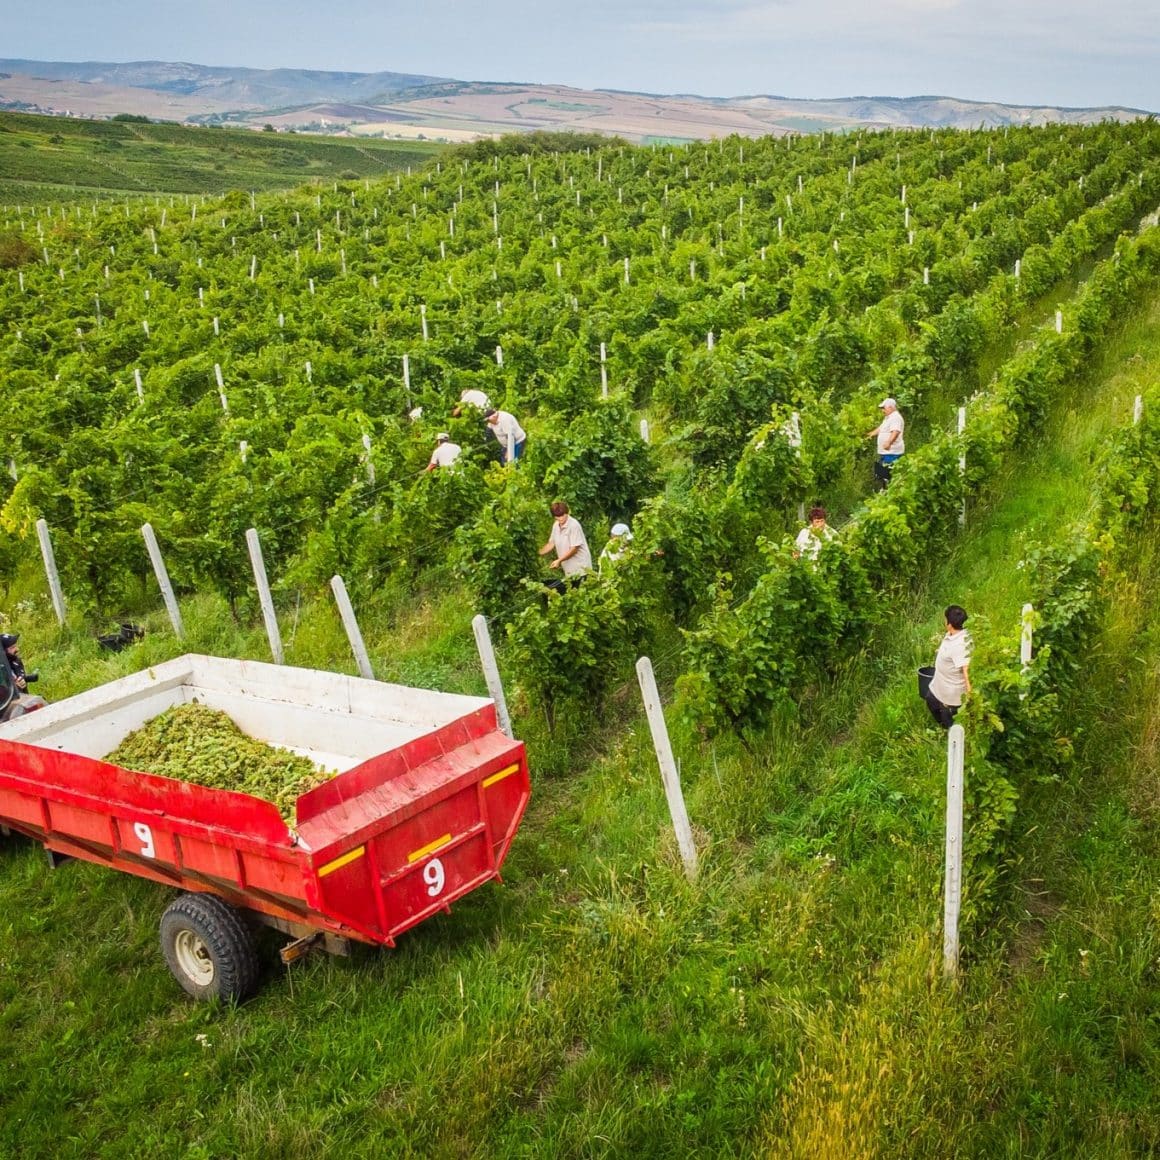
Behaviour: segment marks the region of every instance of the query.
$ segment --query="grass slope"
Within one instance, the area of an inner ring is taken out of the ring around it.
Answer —
[[[1013,461],[953,552],[932,567],[832,686],[812,690],[752,754],[725,741],[705,747],[678,727],[674,738],[704,855],[700,881],[686,884],[667,827],[655,761],[630,687],[595,750],[541,735],[538,721],[517,715],[517,729],[531,740],[537,793],[499,887],[490,887],[408,935],[395,953],[360,952],[349,962],[318,957],[268,980],[258,998],[240,1010],[190,1006],[177,991],[156,952],[156,923],[169,895],[153,885],[79,864],[50,873],[39,850],[0,843],[0,1025],[9,1065],[0,1072],[0,1150],[12,1155],[444,1155],[1129,1156],[1160,1149],[1158,1081],[1155,793],[1160,633],[1136,630],[1156,620],[1155,536],[1139,544],[1139,565],[1091,668],[1091,700],[1077,719],[1078,757],[1069,779],[1032,790],[1021,807],[1011,901],[992,929],[970,943],[960,986],[940,982],[943,741],[913,693],[913,667],[929,660],[943,604],[964,602],[977,635],[1012,623],[1025,596],[1018,564],[1032,541],[1057,538],[1085,512],[1094,459],[1108,430],[1129,414],[1131,397],[1160,372],[1160,300],[1110,345],[1105,363],[1061,402],[1042,441]],[[397,605],[386,593],[370,650],[406,679],[480,691],[467,632],[469,601],[417,592]],[[35,627],[27,639],[51,694],[91,684],[175,651],[162,633],[135,654],[104,660],[78,635],[59,638],[50,658],[51,629]],[[289,660],[351,669],[333,612],[309,605],[295,621]],[[187,612],[192,647],[261,657],[260,635],[241,636],[219,603],[199,599]]]
[[[0,112],[0,204],[54,201],[88,195],[178,193],[221,193],[232,189],[283,190],[313,179],[363,179],[423,164],[444,147],[420,142],[407,143],[189,127],[174,124],[79,120]]]

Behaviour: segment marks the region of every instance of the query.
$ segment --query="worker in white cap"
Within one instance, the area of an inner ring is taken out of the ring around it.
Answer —
[[[894,465],[904,452],[904,419],[898,409],[896,399],[887,396],[878,406],[884,412],[881,424],[866,434],[867,438],[877,437],[877,455],[874,473],[877,487],[880,491],[889,483]]]
[[[461,453],[461,448],[458,444],[451,442],[449,434],[445,432],[441,432],[436,435],[437,444],[432,454],[426,470],[433,471],[440,467],[450,467],[457,460]]]
[[[624,555],[628,545],[634,537],[627,523],[619,522],[612,526],[609,541],[601,552],[598,561],[598,570],[602,571],[606,562],[611,564],[618,560]]]

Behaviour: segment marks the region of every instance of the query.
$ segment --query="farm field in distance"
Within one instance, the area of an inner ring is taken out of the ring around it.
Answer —
[[[425,142],[390,142],[318,137],[307,135],[124,121],[93,121],[0,112],[0,201],[12,204],[44,203],[65,198],[147,196],[162,193],[222,193],[230,189],[285,190],[308,180],[365,179],[413,166],[418,168],[442,148]]]
[[[649,1156],[1144,1155],[1160,1150],[1160,845],[1155,824],[1160,503],[1160,126],[1141,123],[974,131],[898,131],[646,146],[533,135],[443,150],[427,159],[276,191],[240,176],[266,154],[237,157],[237,187],[191,199],[154,196],[0,201],[0,358],[13,428],[0,475],[0,629],[16,631],[50,701],[189,651],[269,659],[244,539],[258,529],[290,665],[355,671],[328,580],[343,575],[380,679],[482,695],[470,618],[486,613],[532,773],[532,804],[497,883],[405,934],[397,948],[279,966],[272,936],[259,994],[236,1008],[188,1003],[155,947],[166,888],[76,862],[52,872],[39,848],[0,837],[1,1150],[6,1154]],[[945,740],[914,691],[914,668],[931,661],[949,602],[971,612],[974,694],[961,714],[967,749],[963,953],[957,980],[943,979],[942,906]],[[630,549],[573,590],[547,594],[540,557],[552,499],[568,501],[597,557],[615,521],[632,524]],[[698,851],[695,879],[678,855],[632,666],[641,654],[655,663]],[[501,465],[477,415],[452,413],[467,388],[518,416],[529,437],[519,466]],[[885,492],[873,490],[871,429],[888,394],[906,415],[906,452]],[[140,535],[152,523],[181,600],[187,639],[171,633]],[[49,525],[70,611],[58,626],[47,594],[34,527]],[[838,535],[813,558],[793,551],[802,508],[822,503]],[[123,618],[146,625],[145,640],[112,657],[92,637]],[[64,141],[52,184],[95,175],[81,145]],[[424,470],[441,430],[463,448],[455,469]],[[1036,655],[1020,664],[1021,609],[1032,603]]]

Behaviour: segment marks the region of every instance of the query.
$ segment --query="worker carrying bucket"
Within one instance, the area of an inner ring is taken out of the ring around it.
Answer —
[[[946,633],[939,646],[933,666],[918,669],[918,690],[936,721],[943,729],[949,729],[964,699],[971,691],[969,669],[973,646],[971,635],[963,628],[969,616],[961,606],[951,605],[944,610]]]

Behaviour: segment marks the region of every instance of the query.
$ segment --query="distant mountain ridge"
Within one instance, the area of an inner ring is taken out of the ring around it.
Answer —
[[[0,61],[0,71],[57,81],[67,81],[190,95],[211,93],[230,107],[262,109],[327,101],[365,101],[446,79],[385,71],[373,73],[341,72],[293,69],[268,70],[201,65],[182,62],[143,61],[120,63],[98,62],[43,62],[13,59]]]
[[[207,66],[182,62],[52,62],[0,59],[0,107],[32,112],[100,117],[126,113],[167,120],[452,141],[539,129],[605,133],[639,141],[681,141],[737,134],[750,136],[864,128],[993,126],[1138,119],[1149,112],[1120,106],[1075,109],[1052,106],[1020,106],[928,95],[909,97],[861,96],[816,100],[757,95],[724,98],[575,89],[564,86],[462,81],[447,78],[387,71],[370,73]]]

